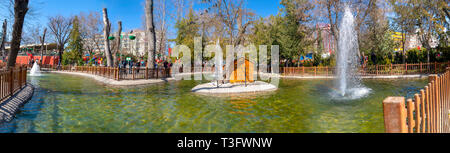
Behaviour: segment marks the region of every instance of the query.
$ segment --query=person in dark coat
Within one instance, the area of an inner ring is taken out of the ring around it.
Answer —
[[[123,68],[122,66],[123,72],[125,75],[127,71],[126,70],[127,66],[126,68],[127,64],[127,62],[126,61],[122,61],[122,64]]]
[[[163,61],[165,62],[163,63],[165,76],[168,77],[169,75],[169,71],[168,66],[169,68],[169,63],[167,61]]]
[[[374,52],[372,52],[371,55],[371,59],[373,64],[376,65],[377,63],[377,58]]]
[[[138,74],[139,72],[140,66],[140,62],[136,62],[136,70]]]
[[[162,64],[164,65],[164,69],[167,69],[168,67],[168,62],[166,61]]]
[[[132,74],[133,62],[131,60],[129,63],[129,74]]]

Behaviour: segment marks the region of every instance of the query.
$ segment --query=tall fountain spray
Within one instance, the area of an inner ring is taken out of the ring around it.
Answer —
[[[353,97],[353,94],[360,94],[361,90],[363,90],[361,83],[360,84],[361,80],[357,72],[360,65],[358,55],[359,49],[357,37],[355,29],[355,19],[352,13],[350,8],[346,5],[345,11],[340,24],[339,31],[339,36],[337,58],[337,79],[336,88],[342,97]]]

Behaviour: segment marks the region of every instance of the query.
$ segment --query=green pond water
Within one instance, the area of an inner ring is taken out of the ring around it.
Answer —
[[[116,87],[104,85],[88,78],[77,76],[58,74],[46,74],[40,77],[29,77],[28,81],[36,87],[35,93],[31,101],[24,106],[14,120],[0,125],[0,132],[31,133],[113,132],[128,133],[184,133],[188,132],[217,133],[240,132],[251,133],[295,133],[352,132],[359,133],[384,132],[383,123],[382,100],[388,96],[406,96],[410,97],[428,82],[423,79],[377,80],[363,80],[363,84],[372,90],[368,96],[355,100],[334,100],[331,96],[333,80],[304,80],[282,79],[278,90],[274,92],[256,95],[245,95],[229,97],[216,97],[192,94],[191,89],[203,81],[174,81],[152,85],[129,87]]]

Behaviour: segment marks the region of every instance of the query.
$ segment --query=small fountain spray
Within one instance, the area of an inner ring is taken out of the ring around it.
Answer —
[[[31,70],[30,71],[30,76],[40,76],[41,74],[40,67],[37,61],[35,62],[34,63],[34,64]]]

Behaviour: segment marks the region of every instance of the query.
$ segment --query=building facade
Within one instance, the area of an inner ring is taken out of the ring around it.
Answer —
[[[329,56],[337,51],[337,44],[333,35],[332,36],[331,28],[330,24],[316,24],[316,30],[315,34],[314,34],[316,38],[320,36],[319,35],[320,33],[321,42],[316,41],[315,44],[315,48],[318,49],[322,49],[317,52],[323,55],[327,55]]]
[[[129,32],[122,33],[121,38],[120,49],[120,53],[123,54],[131,54],[135,56],[141,57],[145,56],[148,51],[148,39],[144,30],[133,30]],[[104,39],[103,35],[99,34],[100,35],[96,35],[96,40],[98,44],[99,45],[95,45],[96,42],[91,39],[87,41],[85,42],[87,43],[91,43],[90,46],[95,46],[93,51],[95,52],[93,53],[99,54],[104,53],[105,48]],[[156,42],[157,50],[161,50],[157,47],[160,46],[160,35],[157,31],[156,38]],[[116,48],[112,46],[114,41],[110,41],[111,44],[111,48]],[[111,34],[111,36],[117,36],[117,34]]]
[[[406,50],[417,49],[422,49],[423,47],[418,35],[416,34],[405,34],[400,32],[393,32],[391,35],[394,41],[397,42],[397,46],[394,48],[394,52],[401,52],[403,51],[402,34],[404,39],[405,37],[405,48]],[[432,37],[429,43],[430,43],[431,48],[435,48],[438,46],[439,42],[439,41],[436,36],[432,36]],[[416,30],[416,32],[417,34],[418,30]]]

